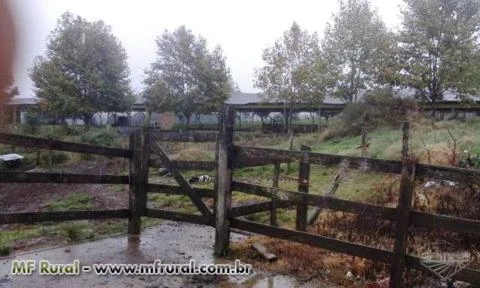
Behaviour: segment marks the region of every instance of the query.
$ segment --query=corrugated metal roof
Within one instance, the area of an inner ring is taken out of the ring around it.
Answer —
[[[30,98],[22,97],[14,97],[6,104],[9,105],[13,105],[11,106],[18,105],[36,105],[38,101],[38,98],[28,97]]]

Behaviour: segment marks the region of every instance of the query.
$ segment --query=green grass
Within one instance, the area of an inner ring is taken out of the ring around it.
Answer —
[[[88,210],[94,207],[93,203],[94,197],[92,196],[80,193],[73,193],[62,199],[57,199],[53,201],[46,206],[49,211],[63,211],[84,210]]]
[[[458,142],[458,152],[467,149],[473,153],[480,153],[480,119],[474,119],[466,122],[454,121],[442,121],[433,123],[424,119],[411,124],[410,144],[412,152],[419,157],[420,161],[426,162],[425,154],[427,149],[437,153],[432,164],[444,164],[450,155],[451,140],[448,134],[449,128],[455,136],[462,134]],[[15,225],[12,229],[1,231],[0,236],[0,255],[9,254],[17,241],[45,236],[54,236],[72,243],[101,238],[107,235],[127,232],[127,219],[109,219],[100,221],[73,221],[57,224],[27,225]],[[355,169],[348,169],[336,193],[336,197],[348,200],[384,204],[398,189],[398,180],[394,176]],[[298,151],[301,145],[309,145],[314,152],[354,156],[360,156],[360,136],[339,137],[325,140],[324,133],[298,134],[294,140],[294,150]],[[368,157],[382,159],[399,160],[401,147],[401,126],[391,128],[379,128],[368,132]],[[210,143],[168,143],[164,145],[170,156],[176,155],[176,159],[201,160],[214,160],[214,144]],[[263,134],[259,132],[235,132],[235,145],[289,149],[289,144],[287,135],[271,134]],[[187,196],[157,194],[149,193],[147,207],[179,211],[185,213],[200,213]],[[309,193],[321,195],[328,191],[336,174],[340,171],[338,166],[311,165]],[[272,187],[273,165],[234,169],[234,179],[268,187]],[[94,197],[80,193],[75,193],[64,198],[54,199],[46,208],[50,211],[92,210]],[[293,191],[297,191],[298,162],[292,162],[288,171],[286,163],[281,165],[280,188]],[[83,134],[76,131],[68,131],[55,127],[41,127],[40,137],[53,136],[66,141],[79,141]],[[295,224],[295,208],[290,209],[278,209],[277,214],[278,222],[288,228]],[[234,204],[249,203],[269,200],[265,198],[235,191],[232,196]],[[270,219],[269,211],[245,217],[262,223],[268,223]],[[158,225],[162,220],[144,217],[142,223],[143,228]],[[203,174],[214,175],[214,171],[183,171],[187,180],[190,176]],[[25,152],[27,158],[34,158],[36,153],[33,149],[17,148],[20,153]],[[155,169],[150,169],[150,182],[155,182],[160,179]],[[202,188],[213,188],[213,183],[193,185]],[[8,151],[11,147],[0,144],[0,151]],[[115,191],[125,191],[127,187],[117,185]],[[68,153],[70,162],[77,160]],[[89,134],[103,133],[94,131]]]
[[[410,148],[412,153],[418,157],[421,162],[427,162],[426,152],[430,149],[435,156],[431,164],[448,164],[447,159],[451,157],[453,144],[448,132],[449,129],[455,137],[460,136],[457,142],[457,154],[467,150],[473,153],[480,153],[480,119],[474,118],[466,121],[439,121],[433,123],[429,120],[418,120],[411,123],[410,134]],[[352,156],[362,156],[359,147],[361,143],[361,136],[336,137],[328,140],[324,140],[327,131],[317,133],[305,134],[299,134],[295,136],[293,149],[299,151],[301,145],[311,146],[313,152]],[[367,153],[368,157],[378,159],[399,160],[401,156],[402,136],[402,129],[401,125],[397,127],[385,127],[372,130],[367,132],[367,141],[369,145]],[[236,144],[249,146],[266,147],[286,150],[290,149],[287,135],[273,135],[257,133],[237,133]]]
[[[19,225],[12,229],[6,230],[2,230],[0,234],[0,256],[7,256],[12,252],[14,244],[17,241],[27,239],[31,239],[47,235],[52,235],[53,233],[49,228],[37,225],[33,226],[23,225]]]

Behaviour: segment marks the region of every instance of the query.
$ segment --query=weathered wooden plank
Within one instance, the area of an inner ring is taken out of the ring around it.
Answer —
[[[278,226],[277,217],[277,200],[273,198],[272,197],[271,201],[270,224],[274,226]],[[279,184],[280,168],[280,164],[282,164],[278,161],[276,161],[274,165],[274,171],[272,187],[277,188],[278,188]]]
[[[217,132],[167,132],[160,131],[151,133],[155,133],[155,137],[157,141],[168,142],[217,142]]]
[[[332,197],[334,196],[339,185],[345,170],[345,167],[342,167],[335,177],[333,182],[330,188],[324,195],[326,197]],[[309,220],[308,221],[308,225],[312,225],[315,223],[322,211],[322,209],[317,207],[313,212]]]
[[[232,190],[265,197],[269,198],[273,197],[279,200],[289,201],[293,204],[297,204],[304,201],[307,205],[329,209],[336,210],[381,218],[389,220],[395,220],[396,210],[395,208],[386,207],[372,204],[361,203],[311,194],[307,194],[270,187],[265,187],[236,181],[232,181]]]
[[[396,217],[395,230],[395,239],[393,252],[394,256],[391,263],[390,270],[390,288],[403,287],[403,275],[406,265],[406,257],[408,241],[408,229],[410,225],[409,222],[415,183],[415,167],[416,159],[410,157],[408,153],[409,135],[409,123],[405,121],[403,128],[402,168],[399,197]]]
[[[308,194],[309,190],[309,179],[310,171],[309,156],[309,152],[311,151],[310,147],[302,145],[301,150],[303,154],[299,164],[299,174],[298,193],[304,193]],[[306,231],[307,227],[308,210],[308,206],[306,203],[302,203],[297,206],[296,215],[296,229],[302,231]]]
[[[296,231],[257,223],[245,220],[235,219],[231,219],[231,226],[235,228],[272,237],[295,242],[306,244],[313,246],[351,255],[369,259],[386,263],[390,263],[393,253],[390,251],[344,241],[300,231]]]
[[[231,227],[241,230],[264,235],[289,241],[301,243],[338,252],[382,262],[390,264],[393,257],[393,252],[368,246],[361,245],[313,234],[265,225],[249,221],[236,219],[231,219]],[[480,271],[466,268],[454,276],[454,279],[470,283],[476,286],[480,286]],[[421,259],[414,256],[406,255],[406,262],[407,266],[416,270],[422,271],[433,276],[431,272],[419,263]]]
[[[480,235],[480,220],[475,220],[463,218],[454,217],[445,215],[440,215],[430,214],[419,211],[412,210],[410,216],[410,225],[425,227],[434,230],[443,229],[455,232],[471,234]]]
[[[306,196],[308,205],[347,212],[354,213],[382,218],[389,220],[395,220],[396,208],[385,207],[371,204],[360,203],[351,201],[320,196],[312,194]],[[435,215],[413,210],[410,215],[410,225],[436,229],[444,229],[455,232],[480,235],[480,220],[474,220],[449,216],[443,215]],[[232,185],[233,190],[265,197],[271,197],[276,194],[270,190],[273,188],[265,187],[234,181]],[[295,205],[295,198],[302,195],[297,196],[294,191],[289,191],[283,190],[276,195],[280,195],[276,198],[283,197],[282,199],[290,200],[291,204]]]
[[[278,258],[275,254],[268,252],[267,248],[262,244],[258,242],[257,242],[252,245],[252,248],[258,252],[262,257],[271,262],[277,260]]]
[[[216,167],[216,162],[212,161],[198,161],[176,160],[172,160],[172,163],[180,170],[211,170],[213,171]],[[150,159],[149,162],[149,166],[152,167],[158,168],[163,167],[162,162],[158,159]]]
[[[4,144],[27,147],[33,147],[37,148],[82,153],[94,154],[129,158],[131,155],[129,150],[108,147],[100,146],[96,146],[84,144],[69,142],[25,136],[11,134],[5,133],[0,133],[0,143]]]
[[[91,219],[121,218],[128,218],[129,214],[129,209],[119,209],[117,210],[108,210],[76,211],[67,211],[45,212],[30,212],[8,213],[0,213],[0,225],[18,223],[24,223],[28,224],[37,222],[54,221],[86,220]]]
[[[468,169],[456,167],[431,165],[425,164],[416,164],[416,175],[419,177],[423,177],[431,179],[437,179],[455,181],[455,182],[464,183],[480,184],[480,169]]]
[[[251,147],[235,146],[234,166],[239,168],[244,167],[272,164],[276,161],[286,162],[300,160],[303,155],[301,151],[293,151]],[[366,167],[373,171],[377,171],[387,173],[393,173],[400,174],[401,170],[401,162],[388,160],[373,159],[358,157],[317,153],[310,152],[309,157],[310,164],[323,165],[329,166],[333,165],[337,165],[345,161],[347,168],[354,168]]]
[[[183,222],[187,222],[197,224],[212,226],[213,222],[212,218],[208,216],[189,214],[178,212],[159,209],[152,209],[146,208],[146,216],[148,217],[165,219],[170,220]]]
[[[233,162],[234,167],[239,168],[274,164],[276,161],[285,162],[301,160],[302,151],[293,151],[264,148],[235,146],[235,156]],[[400,161],[375,159],[318,153],[309,153],[310,164],[330,166],[339,164],[344,160],[348,168],[356,169],[362,167],[368,167],[369,170],[387,173],[401,174],[402,165]],[[480,184],[480,169],[469,169],[446,166],[432,165],[417,163],[415,168],[417,177],[448,180],[464,183],[471,183]]]
[[[129,176],[107,175],[99,175],[81,174],[59,173],[36,173],[14,172],[0,172],[0,183],[58,183],[71,184],[75,183],[94,184],[129,184]]]
[[[187,191],[183,188],[180,186],[171,185],[163,184],[155,184],[149,183],[147,187],[147,191],[151,193],[161,193],[173,195],[187,195],[188,197],[188,191]],[[202,198],[214,198],[216,192],[212,189],[202,188],[193,188],[196,192],[197,195]]]
[[[155,152],[159,157],[165,167],[170,171],[172,175],[180,186],[184,188],[185,191],[187,191],[188,195],[194,204],[200,211],[203,215],[210,216],[212,213],[202,200],[196,193],[195,191],[181,173],[171,161],[168,157],[164,150],[156,143],[152,143]]]
[[[215,200],[215,240],[214,253],[216,257],[226,256],[229,248],[230,234],[230,213],[232,198],[232,190],[231,186],[233,170],[231,160],[233,157],[233,132],[235,117],[235,113],[231,106],[227,105],[223,105],[221,113],[219,134],[216,152],[217,168],[215,188],[217,192]]]
[[[141,229],[141,216],[145,215],[148,178],[148,163],[150,148],[150,138],[149,134],[141,131],[137,131],[130,135],[130,146],[132,157],[130,160],[130,173],[129,202],[130,215],[128,225],[128,235],[133,236],[140,235]]]
[[[264,202],[255,203],[244,205],[233,206],[230,211],[230,217],[236,217],[248,215],[271,210],[272,201],[266,201]],[[294,206],[291,202],[287,201],[280,201],[276,201],[277,208],[288,208]]]

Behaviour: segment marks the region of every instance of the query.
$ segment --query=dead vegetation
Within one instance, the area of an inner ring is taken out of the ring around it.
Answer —
[[[301,244],[265,237],[254,237],[244,242],[234,244],[232,248],[232,257],[239,257],[247,261],[251,261],[255,267],[275,272],[296,275],[303,279],[319,278],[344,287],[358,287],[386,277],[389,273],[389,265],[333,252]],[[335,211],[323,210],[314,225],[309,226],[308,232],[342,240],[389,250],[393,249],[395,227],[393,223],[389,221],[371,217]],[[414,202],[414,209],[431,213],[474,219],[480,219],[480,188],[470,185],[449,185],[432,188],[423,188],[423,182],[416,182],[416,196]],[[479,251],[480,243],[480,237],[439,230],[434,230],[422,228],[411,228],[408,251],[409,254],[421,257],[433,252],[451,252],[468,251],[473,256],[473,260],[469,267],[475,269],[480,267]],[[398,181],[397,176],[387,176],[375,186],[376,191],[371,195],[378,195],[365,201],[388,206],[398,201]],[[425,277],[422,273],[411,270],[406,275],[406,287],[428,287],[426,283],[432,280]],[[254,251],[250,247],[253,242],[260,242],[272,253],[276,254],[280,260],[274,263],[269,263],[262,258]],[[346,276],[349,271],[354,275],[353,279]]]

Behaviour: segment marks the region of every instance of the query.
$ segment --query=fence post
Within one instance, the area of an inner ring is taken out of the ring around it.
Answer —
[[[129,145],[132,155],[130,159],[130,169],[129,206],[130,216],[129,214],[128,229],[129,239],[133,240],[140,235],[141,227],[141,216],[145,215],[146,205],[146,196],[147,192],[146,190],[148,183],[148,163],[150,147],[150,138],[148,132],[136,131],[130,135],[130,141]]]
[[[402,167],[402,172],[401,176],[399,202],[397,207],[395,236],[394,253],[391,265],[390,276],[390,288],[404,287],[403,282],[403,274],[406,266],[405,261],[406,252],[407,248],[408,236],[409,218],[412,204],[412,200],[414,188],[415,168],[416,160],[408,154],[409,123],[405,121],[403,129]]]
[[[277,201],[276,199],[272,197],[271,202],[270,225],[274,226],[278,226],[277,219],[277,210],[276,212],[277,207],[276,203]],[[274,165],[274,169],[273,182],[272,187],[277,188],[278,188],[279,181],[280,167],[280,161],[276,160]]]
[[[235,114],[233,108],[228,105],[224,105],[221,112],[220,127],[217,144],[216,158],[217,158],[216,188],[215,207],[215,248],[214,250],[215,256],[219,257],[227,255],[229,246],[230,234],[230,227],[229,214],[231,206],[231,201],[232,193],[231,189],[232,173],[232,165],[231,161],[233,157],[233,138],[234,118]]]
[[[298,192],[308,193],[309,189],[309,177],[310,171],[309,156],[309,152],[311,151],[310,147],[302,145],[300,150],[304,152],[303,153],[299,166],[298,188]],[[307,219],[308,205],[304,204],[297,205],[296,222],[296,229],[302,231],[306,231],[307,225]]]
[[[364,124],[362,128],[361,141],[361,157],[365,158],[366,156],[367,158],[367,151],[368,147],[367,140],[367,130],[365,125]]]

